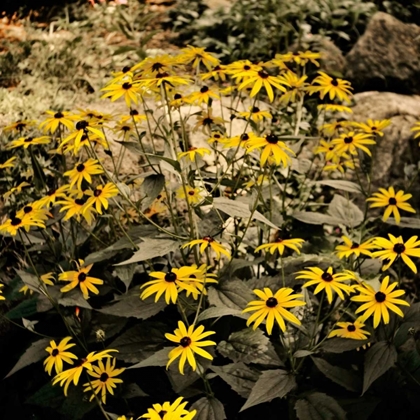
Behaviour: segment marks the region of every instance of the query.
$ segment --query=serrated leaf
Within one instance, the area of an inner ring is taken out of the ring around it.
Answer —
[[[32,343],[31,345],[24,353],[20,358],[16,364],[4,378],[7,378],[23,368],[33,363],[35,363],[47,357],[49,355],[45,350],[46,347],[48,347],[50,339],[45,338]]]
[[[238,217],[248,219],[252,216],[252,218],[266,224],[271,227],[275,229],[281,229],[274,224],[265,217],[260,212],[256,211],[252,214],[249,208],[249,203],[241,202],[237,200],[232,200],[225,197],[218,197],[213,199],[213,205],[218,209],[222,211],[232,217]]]
[[[191,406],[191,410],[197,410],[195,417],[194,415],[194,420],[225,420],[226,417],[223,405],[220,401],[215,398],[211,398],[203,397],[197,401]]]
[[[333,366],[325,360],[321,358],[316,357],[312,357],[312,360],[321,373],[323,373],[327,378],[340,385],[346,389],[350,391],[359,393],[361,388],[361,380],[354,372],[337,366]]]
[[[154,297],[150,297],[145,300],[140,299],[138,290],[131,290],[126,295],[122,295],[115,303],[111,305],[98,310],[101,313],[122,317],[141,319],[146,319],[155,315],[161,311],[167,306],[164,300],[162,299],[155,303]]]
[[[154,366],[166,366],[166,363],[167,365],[169,359],[168,355],[170,350],[172,350],[172,346],[170,349],[166,347],[156,352],[151,356],[142,361],[127,368],[128,369],[133,369]]]
[[[211,366],[210,369],[223,379],[226,383],[230,385],[232,389],[244,398],[248,398],[255,384],[259,377],[259,373],[253,370],[243,363],[241,362],[239,363],[235,363],[222,366]]]
[[[325,341],[320,347],[321,350],[326,352],[333,353],[342,353],[348,351],[354,350],[370,342],[367,340],[360,340],[348,339],[336,337],[337,338],[332,338]]]
[[[288,394],[292,390],[297,386],[295,377],[286,371],[278,369],[279,370],[270,370],[262,372],[262,373],[258,380],[255,384],[248,399],[240,411],[241,412],[253,406],[271,401],[275,398],[282,398]]]
[[[318,392],[314,392],[304,397],[304,399],[299,399],[295,405],[298,420],[345,420],[347,416],[345,412],[335,399],[323,393]]]
[[[316,184],[321,185],[325,185],[339,190],[357,193],[362,193],[361,189],[359,185],[353,182],[344,180],[331,180],[327,179],[325,180],[321,180],[316,182]]]
[[[244,330],[232,333],[229,337],[227,341],[222,341],[217,345],[217,350],[221,355],[230,359],[235,362],[251,363],[255,363],[267,365],[281,366],[283,365],[275,352],[273,347],[269,340],[261,330],[253,330],[249,328],[244,329]]]
[[[384,341],[375,343],[366,353],[365,356],[364,370],[363,387],[362,396],[367,391],[372,383],[392,367],[395,365],[398,355],[394,345]]]
[[[208,296],[210,304],[219,307],[226,307],[238,310],[243,310],[246,306],[248,302],[254,299],[254,295],[252,292],[244,282],[239,280],[230,280],[222,283],[216,288],[211,286],[208,291]]]
[[[355,227],[359,225],[363,222],[364,217],[363,213],[354,203],[342,196],[335,194],[328,208],[329,215],[335,218],[340,219],[342,224],[349,227]]]
[[[146,177],[140,187],[140,194],[144,198],[142,202],[142,210],[147,209],[153,202],[161,192],[165,184],[165,177],[160,174],[153,174]]]
[[[116,266],[120,266],[134,263],[147,260],[154,258],[163,256],[180,248],[178,242],[168,239],[153,239],[149,238],[139,244],[139,250],[134,252],[134,254],[129,259],[114,265]]]
[[[210,307],[202,312],[199,316],[198,318],[198,322],[200,322],[207,319],[217,318],[225,316],[234,316],[239,317],[245,319],[247,319],[247,315],[243,314],[241,310],[234,309],[226,307]]]

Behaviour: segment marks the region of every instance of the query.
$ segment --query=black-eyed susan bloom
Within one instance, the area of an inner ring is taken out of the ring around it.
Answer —
[[[177,58],[181,63],[186,64],[190,64],[191,62],[193,68],[199,68],[200,64],[202,64],[206,67],[209,72],[212,68],[219,65],[219,60],[215,56],[210,53],[206,52],[204,48],[196,47],[189,45],[187,47],[181,50],[181,54]]]
[[[173,268],[168,272],[151,272],[149,276],[156,279],[145,283],[140,288],[145,290],[141,293],[140,298],[143,300],[156,293],[155,301],[156,303],[165,292],[165,300],[167,304],[176,303],[178,298],[178,294],[180,290],[190,291],[191,294],[200,293],[200,290],[196,286],[191,284],[190,279],[191,275],[200,275],[199,271],[196,266],[183,266],[179,268]],[[197,276],[195,281],[199,281],[199,277]]]
[[[201,74],[200,78],[204,81],[209,79],[212,78],[217,81],[219,80],[223,82],[226,81],[226,77],[227,75],[226,70],[226,66],[222,65],[217,65],[208,72],[206,73]]]
[[[318,67],[320,66],[317,60],[321,59],[321,54],[317,52],[313,52],[308,50],[304,52],[302,51],[288,52],[284,54],[276,54],[274,60],[271,60],[274,62],[278,60],[284,62],[293,62],[301,66],[305,66],[309,61]]]
[[[61,111],[57,112],[53,111],[46,111],[46,114],[50,117],[47,117],[44,121],[40,123],[39,127],[45,132],[49,132],[54,133],[56,132],[60,125],[60,124],[65,127],[69,130],[74,130],[74,123],[78,118],[77,116],[73,115],[69,112]]]
[[[63,362],[73,365],[74,363],[73,359],[79,359],[76,355],[72,353],[67,351],[69,349],[75,346],[76,344],[68,342],[73,338],[69,336],[61,340],[58,345],[54,340],[50,340],[50,345],[44,350],[49,353],[49,355],[44,362],[45,371],[50,375],[52,374],[52,369],[55,368],[56,375],[57,374],[63,371]]]
[[[78,190],[81,190],[81,185],[84,179],[89,183],[92,183],[92,179],[91,175],[95,175],[102,174],[103,170],[102,168],[96,159],[89,158],[87,161],[79,163],[71,170],[64,173],[64,176],[68,176],[70,179],[70,188],[72,188],[76,183]]]
[[[99,294],[99,291],[95,285],[102,285],[104,282],[100,279],[92,277],[88,275],[93,265],[84,266],[84,260],[80,260],[76,263],[77,271],[69,271],[59,274],[58,280],[63,281],[69,282],[70,283],[59,290],[64,293],[74,289],[78,286],[82,292],[85,299],[89,299],[89,291],[95,294]]]
[[[199,251],[202,255],[209,245],[211,249],[216,253],[217,259],[220,259],[222,254],[226,256],[230,259],[231,255],[227,249],[223,245],[216,241],[212,236],[206,236],[201,239],[197,239],[189,242],[183,245],[182,248],[189,247],[191,248],[196,245],[199,245]]]
[[[351,255],[355,255],[355,257],[359,257],[362,254],[371,258],[372,254],[371,250],[377,248],[373,243],[373,239],[369,239],[363,243],[359,243],[355,241],[353,241],[348,237],[344,235],[341,239],[343,240],[344,244],[336,245],[335,252],[340,259],[350,257]]]
[[[195,105],[199,106],[204,103],[205,104],[209,104],[210,100],[215,99],[220,99],[219,95],[214,91],[212,90],[207,86],[202,86],[199,91],[191,93],[191,94],[184,98],[184,100],[186,103]]]
[[[45,207],[49,208],[50,206],[55,204],[57,198],[64,198],[66,197],[65,192],[69,190],[69,185],[64,185],[64,186],[57,188],[52,188],[48,190],[44,197],[40,198],[38,201],[40,208]]]
[[[410,194],[405,194],[404,191],[400,190],[396,193],[392,186],[387,189],[381,187],[378,192],[373,193],[371,197],[365,200],[372,202],[370,208],[386,207],[383,217],[383,221],[389,220],[388,219],[392,213],[397,224],[399,224],[401,219],[400,214],[398,209],[400,209],[411,213],[415,213],[415,211],[407,201],[413,196]]]
[[[323,110],[332,112],[349,113],[353,113],[353,112],[352,108],[343,105],[337,104],[321,104],[317,106],[318,109],[322,111]]]
[[[312,85],[307,88],[308,92],[312,94],[318,91],[322,100],[327,94],[332,101],[336,97],[342,101],[350,101],[350,97],[352,94],[352,88],[350,82],[339,78],[331,77],[322,71],[318,71],[319,75],[313,80]]]
[[[82,385],[85,387],[84,392],[93,392],[89,400],[92,401],[96,395],[100,394],[100,399],[104,405],[106,402],[106,398],[107,392],[114,396],[114,388],[116,388],[118,383],[123,383],[122,379],[115,377],[124,372],[125,368],[116,368],[116,359],[112,357],[112,363],[111,358],[107,358],[105,363],[101,360],[98,361],[98,366],[93,365],[91,370],[87,370],[87,374],[96,379],[93,379],[89,382]]]
[[[14,163],[17,158],[15,156],[5,161],[4,163],[0,164],[0,169],[13,168],[14,168],[15,164],[16,163]]]
[[[202,157],[206,154],[210,155],[212,153],[209,149],[201,147],[200,148],[194,147],[190,147],[187,151],[178,153],[178,159],[186,158],[190,159],[191,163],[196,161],[196,156],[198,155]]]
[[[16,132],[20,133],[25,130],[27,130],[37,124],[35,120],[18,120],[14,122],[3,128],[2,131],[6,133],[7,132]]]
[[[410,131],[412,131],[416,134],[414,134],[414,138],[416,138],[420,137],[420,122],[416,122],[414,126],[412,127]]]
[[[343,292],[347,293],[348,295],[353,291],[353,287],[343,283],[352,279],[354,279],[354,274],[348,271],[334,274],[333,272],[333,268],[331,267],[324,271],[317,267],[308,267],[308,269],[300,271],[296,274],[300,274],[295,279],[309,279],[303,286],[305,288],[313,285],[317,285],[313,294],[317,294],[323,290],[326,292],[328,302],[331,304],[333,299],[333,292],[336,292],[341,299],[345,299]]]
[[[202,188],[196,187],[192,187],[186,184],[185,188],[181,186],[177,191],[177,197],[181,199],[185,199],[191,204],[198,204],[203,201],[204,197],[204,191]]]
[[[289,248],[300,254],[300,249],[305,241],[304,239],[295,238],[291,239],[284,239],[278,238],[275,242],[259,245],[255,250],[256,253],[262,250],[265,250],[273,254],[278,251],[280,255],[283,255],[285,248]]]
[[[184,401],[182,403],[183,397],[180,397],[172,403],[168,402],[164,402],[163,404],[153,404],[152,408],[149,408],[147,412],[138,418],[140,419],[142,418],[152,420],[191,420],[194,418],[197,411],[195,410],[189,411],[185,409],[188,402]]]
[[[370,134],[362,133],[356,133],[352,131],[351,132],[343,133],[337,138],[333,139],[331,143],[336,146],[336,151],[340,154],[349,152],[352,155],[357,155],[357,149],[359,149],[371,156],[371,151],[365,146],[376,144],[376,142],[372,139]]]
[[[256,149],[262,149],[261,154],[260,162],[261,166],[264,166],[269,158],[273,160],[277,166],[281,164],[285,167],[291,164],[291,156],[289,155],[295,156],[295,154],[284,142],[280,141],[277,135],[273,134],[269,134],[264,137],[258,137],[254,139],[250,139],[247,144],[247,153],[249,153]]]
[[[109,182],[104,185],[98,185],[93,191],[89,190],[85,192],[89,197],[86,202],[82,211],[82,213],[88,211],[90,207],[95,207],[96,211],[100,214],[102,214],[102,206],[105,210],[109,207],[108,199],[117,196],[119,192],[115,184]]]
[[[295,103],[299,101],[302,97],[309,83],[306,83],[307,75],[300,76],[300,77],[291,71],[287,71],[279,76],[278,75],[278,79],[284,83],[288,87],[285,92],[280,98],[280,102],[286,105],[290,103],[290,102]]]
[[[217,274],[209,273],[207,272],[208,268],[207,264],[202,264],[199,268],[195,263],[191,267],[197,270],[195,274],[190,275],[188,282],[191,286],[201,293],[193,293],[188,290],[186,292],[186,297],[192,295],[195,300],[197,300],[201,294],[207,295],[207,291],[205,287],[208,283],[219,283],[215,278]]]
[[[417,267],[411,259],[410,257],[420,257],[420,242],[417,236],[413,236],[405,242],[403,241],[402,236],[396,237],[391,234],[388,234],[389,240],[379,237],[374,238],[374,245],[378,248],[382,248],[382,250],[376,251],[372,254],[374,258],[378,258],[385,262],[385,264],[382,268],[383,271],[387,270],[392,265],[396,259],[401,258],[406,265],[415,273],[417,273]]]
[[[57,204],[63,205],[60,209],[60,213],[65,211],[67,212],[62,221],[66,221],[74,217],[75,217],[78,222],[82,216],[90,226],[93,220],[92,207],[85,207],[87,201],[84,197],[80,198],[78,195],[74,195],[73,191],[69,191],[69,196],[61,200],[57,201]]]
[[[138,104],[139,98],[139,86],[131,81],[126,81],[122,80],[119,82],[113,83],[108,85],[100,90],[105,91],[101,98],[110,98],[112,102],[113,102],[122,97],[123,97],[126,103],[127,107],[130,107],[132,103]]]
[[[358,319],[353,322],[337,322],[336,325],[338,328],[333,330],[328,336],[328,338],[337,337],[349,339],[360,340],[366,340],[370,334],[368,331],[364,330],[365,324],[360,321],[362,320]]]
[[[303,301],[297,299],[304,298],[302,294],[294,294],[293,288],[285,288],[280,288],[274,295],[270,288],[265,288],[262,290],[256,289],[252,291],[261,299],[259,300],[249,302],[243,313],[250,312],[254,312],[249,318],[246,325],[248,326],[254,323],[253,329],[255,330],[265,319],[266,321],[266,329],[268,334],[271,335],[274,324],[276,322],[284,333],[286,330],[285,320],[300,326],[301,324],[300,320],[287,309],[307,304]]]
[[[391,120],[386,119],[384,120],[376,120],[368,119],[366,123],[359,123],[355,122],[352,124],[356,127],[357,127],[366,133],[375,135],[376,134],[382,137],[384,136],[383,130],[391,124]]]
[[[102,360],[105,358],[109,358],[113,357],[108,353],[114,352],[118,352],[118,350],[112,349],[109,349],[98,352],[92,352],[88,354],[85,358],[78,359],[75,364],[76,366],[61,372],[53,378],[53,385],[59,383],[60,386],[64,386],[64,393],[67,397],[68,386],[73,382],[75,386],[77,386],[81,375],[84,370],[90,371],[94,370],[93,369],[92,363]]]
[[[28,183],[24,181],[25,182],[21,182],[20,184],[13,187],[10,190],[3,194],[3,198],[5,198],[5,199],[16,193],[18,193],[22,192],[22,189],[26,187],[30,187],[31,185]]]
[[[180,357],[179,364],[179,370],[182,375],[184,374],[184,367],[187,360],[191,367],[195,371],[197,367],[197,364],[194,353],[195,353],[209,360],[213,360],[213,356],[209,353],[201,348],[217,344],[213,341],[206,340],[204,341],[200,341],[209,336],[215,334],[215,332],[211,331],[204,332],[204,326],[198,326],[196,329],[194,324],[189,326],[188,330],[182,321],[178,321],[178,329],[175,329],[174,334],[166,333],[165,337],[169,340],[179,345],[168,353],[169,360],[167,364],[167,369],[169,368],[170,364]]]
[[[95,114],[92,114],[92,117],[89,121],[85,120],[81,120],[76,123],[75,127],[75,131],[73,131],[65,138],[64,138],[60,144],[60,148],[69,143],[73,143],[74,149],[77,150],[80,148],[80,144],[82,140],[83,136],[88,136],[93,134],[105,140],[105,134],[100,130],[100,126],[97,119],[95,118]]]
[[[45,228],[45,224],[44,220],[34,218],[29,215],[25,215],[21,217],[17,217],[17,214],[11,218],[7,219],[6,222],[0,225],[0,232],[6,232],[15,237],[19,230],[23,228],[27,231],[29,231],[31,227]]]
[[[11,149],[19,147],[24,147],[24,149],[26,149],[30,146],[34,145],[47,144],[51,142],[51,138],[47,136],[33,137],[28,136],[30,137],[22,137],[16,140],[12,141],[8,147],[9,148]]]
[[[266,118],[268,119],[272,118],[272,117],[271,113],[267,110],[262,110],[258,107],[254,106],[249,108],[249,111],[244,112],[240,112],[239,115],[240,116],[247,119],[248,120],[252,120],[257,123],[262,121]]]
[[[377,291],[371,286],[365,283],[359,286],[355,286],[360,295],[351,298],[351,300],[363,304],[356,310],[356,314],[364,312],[360,317],[360,322],[365,322],[369,317],[374,316],[373,324],[374,328],[377,328],[382,318],[384,324],[388,324],[390,319],[389,310],[397,314],[398,316],[403,317],[404,315],[400,308],[396,305],[403,306],[411,306],[405,300],[397,299],[406,293],[402,290],[394,290],[397,285],[397,281],[389,285],[389,276],[386,276],[382,281],[379,291]]]

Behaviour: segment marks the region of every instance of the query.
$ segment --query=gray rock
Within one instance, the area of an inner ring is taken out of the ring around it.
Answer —
[[[392,124],[384,130],[384,136],[377,139],[377,145],[373,159],[372,183],[374,187],[387,187],[392,184],[403,188],[404,165],[409,164],[416,164],[420,159],[419,139],[414,140],[414,134],[411,130],[415,123],[420,120],[420,96],[416,95],[410,96],[387,92],[366,92],[354,95],[355,105],[353,109],[354,114],[350,118],[355,121],[364,122],[368,119],[379,120],[390,119]]]
[[[372,18],[368,25],[364,34],[346,56],[346,79],[350,80],[357,91],[375,90],[395,92],[407,94],[420,94],[420,27],[414,24],[405,24],[392,16],[382,12],[378,12]]]

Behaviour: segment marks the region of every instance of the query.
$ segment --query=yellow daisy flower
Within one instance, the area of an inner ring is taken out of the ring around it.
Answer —
[[[301,66],[305,66],[307,63],[309,61],[318,67],[319,67],[318,61],[321,57],[321,53],[313,52],[308,50],[305,52],[299,51],[293,52],[289,52],[285,54],[275,54],[275,60],[280,60],[283,62],[294,62]]]
[[[352,322],[337,322],[336,326],[339,327],[331,332],[328,336],[328,338],[337,337],[359,340],[366,340],[370,334],[368,331],[362,330],[365,324],[361,322],[360,318]]]
[[[273,118],[269,111],[265,110],[259,110],[261,109],[255,106],[249,108],[249,111],[245,112],[241,112],[240,111],[239,116],[246,118],[247,120],[251,119],[255,122],[257,123],[264,120],[265,118],[269,119]]]
[[[32,145],[47,144],[51,141],[50,137],[46,136],[42,136],[40,137],[22,137],[16,140],[12,141],[8,147],[10,149],[11,149],[23,146],[25,150],[26,149]]]
[[[186,199],[191,204],[198,204],[203,201],[204,197],[203,192],[204,194],[204,190],[200,188],[194,187],[187,185],[185,189],[181,186],[177,191],[177,197],[181,199]]]
[[[28,128],[33,126],[36,125],[36,121],[32,120],[19,120],[3,128],[2,131],[5,132],[14,131],[20,133],[24,130],[28,129]]]
[[[329,97],[331,101],[336,97],[340,100],[349,102],[352,94],[352,88],[350,82],[339,78],[334,78],[319,70],[319,76],[316,77],[312,83],[312,85],[307,88],[308,92],[312,94],[316,92],[320,92],[320,98],[323,99],[327,94]]]
[[[226,66],[227,68],[227,74],[229,74],[236,78],[238,83],[241,81],[246,79],[250,75],[263,69],[262,65],[254,64],[248,60],[240,60],[232,63]]]
[[[99,290],[97,289],[95,285],[100,285],[104,284],[104,281],[93,277],[87,276],[93,265],[93,263],[85,267],[83,266],[84,262],[83,260],[79,260],[77,264],[77,271],[69,271],[59,274],[58,280],[70,282],[70,283],[59,290],[64,293],[74,289],[78,286],[82,292],[84,299],[89,299],[89,291],[95,294],[99,294]]]
[[[0,164],[0,169],[13,168],[14,168],[15,165],[14,162],[17,158],[18,157],[13,157],[7,160],[2,164]]]
[[[188,330],[182,321],[178,321],[178,327],[174,332],[174,334],[166,333],[164,337],[173,342],[179,344],[179,346],[170,351],[168,356],[169,360],[167,364],[167,370],[171,363],[180,357],[179,366],[179,370],[182,375],[184,374],[184,367],[187,360],[194,372],[196,370],[197,366],[196,360],[194,354],[195,353],[209,360],[214,360],[210,353],[200,348],[217,344],[213,341],[206,340],[204,341],[200,341],[209,336],[215,334],[215,332],[211,331],[204,332],[204,326],[200,326],[195,329],[194,324],[189,326]]]
[[[43,364],[45,365],[45,370],[50,376],[52,373],[52,369],[55,368],[56,375],[57,374],[63,371],[63,361],[69,364],[73,365],[74,363],[73,359],[78,359],[78,357],[72,353],[65,350],[67,350],[76,345],[77,344],[71,343],[69,345],[69,341],[73,338],[69,336],[60,341],[58,345],[56,344],[55,340],[50,340],[50,346],[45,349],[49,354],[49,355],[45,360]]]
[[[15,237],[19,229],[23,228],[27,231],[29,231],[31,227],[45,228],[45,222],[39,219],[35,219],[29,215],[25,215],[20,217],[15,216],[11,218],[6,220],[7,221],[0,226],[0,232],[6,232]]]
[[[351,298],[352,301],[364,303],[356,310],[356,314],[364,311],[364,314],[359,318],[361,322],[365,322],[370,316],[374,316],[373,327],[377,328],[381,320],[383,320],[384,324],[388,324],[390,319],[388,309],[402,317],[405,315],[397,305],[404,306],[410,306],[408,302],[398,298],[406,293],[402,290],[394,290],[397,285],[397,281],[389,285],[389,276],[386,276],[382,281],[380,289],[376,292],[373,287],[365,283],[360,286],[355,287],[360,294]]]
[[[57,188],[53,188],[48,191],[45,196],[38,200],[38,205],[39,203],[40,208],[45,207],[49,208],[52,205],[56,203],[56,199],[58,198],[62,198],[66,197],[65,192],[69,189],[69,185],[64,185],[64,186]]]
[[[281,288],[274,294],[269,288],[265,288],[262,290],[256,289],[252,291],[262,300],[253,301],[249,302],[246,308],[242,311],[243,313],[257,311],[251,315],[247,322],[247,326],[254,322],[253,330],[255,330],[266,318],[266,329],[268,334],[271,335],[275,320],[284,333],[286,330],[285,318],[288,321],[297,325],[301,325],[300,320],[288,310],[285,308],[289,308],[306,305],[306,303],[297,299],[304,296],[300,294],[293,294],[293,288]]]
[[[190,147],[187,152],[182,152],[178,153],[178,160],[179,160],[184,157],[189,158],[191,162],[195,162],[196,160],[196,156],[197,154],[203,157],[206,154],[210,155],[211,151],[208,149],[204,148]]]
[[[304,239],[300,239],[296,238],[292,239],[283,239],[279,238],[274,242],[260,245],[255,249],[255,253],[256,253],[262,250],[266,250],[272,254],[278,251],[280,255],[283,255],[286,247],[291,249],[295,251],[300,255],[300,249],[305,241]]]
[[[89,400],[92,401],[96,395],[101,394],[100,398],[103,404],[106,404],[106,398],[107,390],[111,395],[115,395],[113,389],[117,387],[116,383],[123,383],[122,379],[116,377],[126,370],[123,368],[115,368],[116,363],[116,359],[112,357],[112,363],[111,358],[107,358],[105,365],[102,360],[98,360],[98,366],[92,366],[93,370],[87,370],[87,373],[95,379],[83,385],[85,387],[84,392],[93,392]]]
[[[188,291],[193,294],[200,293],[200,290],[190,282],[191,275],[196,275],[196,282],[201,280],[198,276],[200,273],[196,266],[183,266],[179,268],[172,268],[170,272],[151,272],[149,276],[158,280],[148,281],[140,287],[140,289],[147,288],[141,293],[140,298],[143,300],[156,293],[155,300],[156,303],[165,292],[165,300],[168,305],[171,301],[175,304],[177,300],[179,291],[184,290]]]
[[[102,206],[105,210],[109,207],[108,199],[117,196],[119,191],[116,186],[112,183],[108,182],[108,183],[102,186],[102,185],[97,186],[93,191],[89,190],[85,191],[85,195],[91,196],[87,200],[81,213],[88,212],[90,207],[95,207],[96,211],[100,214],[102,214]]]
[[[401,257],[404,263],[415,273],[417,273],[417,267],[409,257],[420,257],[420,242],[417,236],[413,236],[405,242],[403,240],[401,236],[397,238],[391,234],[388,234],[389,240],[380,237],[374,238],[374,244],[377,248],[381,248],[383,249],[372,253],[373,257],[380,259],[386,263],[381,270],[386,271],[393,263],[397,259]]]
[[[207,111],[202,111],[200,115],[196,116],[197,122],[194,127],[193,131],[195,131],[200,127],[202,127],[203,133],[205,129],[207,129],[211,132],[213,124],[214,125],[222,125],[226,122],[221,117],[217,117],[213,116],[213,108],[208,108]]]
[[[206,236],[201,239],[197,239],[189,242],[183,245],[182,248],[189,247],[191,248],[196,245],[200,245],[199,251],[202,255],[210,244],[211,249],[216,253],[218,259],[220,259],[221,255],[222,254],[226,255],[230,260],[231,255],[224,246],[223,246],[212,237],[210,236]]]
[[[340,120],[329,123],[323,124],[320,128],[321,133],[326,136],[329,137],[338,134],[340,130],[347,128],[352,126],[352,122],[345,120]]]
[[[99,125],[94,114],[90,121],[82,120],[78,121],[75,126],[75,131],[71,132],[66,138],[64,138],[60,144],[59,148],[63,148],[63,146],[70,142],[73,142],[74,147],[77,151],[80,147],[80,144],[82,140],[83,136],[88,136],[92,134],[96,135],[101,139],[105,140],[105,136],[103,132],[98,128]]]
[[[335,252],[340,259],[350,257],[353,253],[356,258],[362,254],[372,258],[372,253],[370,250],[377,248],[373,243],[373,239],[370,239],[365,242],[360,244],[357,242],[353,241],[347,236],[343,235],[341,239],[343,240],[344,244],[335,246]]]
[[[204,103],[209,105],[210,100],[215,99],[220,99],[219,95],[215,92],[209,89],[208,86],[205,86],[201,87],[200,91],[191,93],[191,94],[186,97],[184,97],[184,101],[189,104],[193,104],[199,106]]]
[[[284,142],[280,141],[278,137],[274,134],[267,134],[264,138],[258,137],[254,139],[250,139],[247,145],[247,153],[249,153],[253,150],[263,148],[261,154],[260,163],[263,167],[267,161],[269,157],[272,157],[277,165],[280,165],[281,162],[284,167],[286,167],[291,164],[291,158],[289,155],[295,156],[295,154]]]
[[[382,130],[387,127],[391,124],[391,120],[386,119],[384,120],[376,120],[368,119],[366,123],[356,123],[358,122],[353,123],[354,126],[359,128],[363,130],[365,133],[370,134],[377,134],[383,138],[384,134]]]
[[[222,82],[226,81],[226,74],[227,76],[226,70],[226,66],[222,65],[217,65],[206,73],[201,74],[200,78],[204,81],[208,79],[212,78],[217,81],[222,81]]]
[[[25,182],[21,182],[20,184],[16,186],[11,188],[10,190],[3,194],[3,198],[5,198],[5,199],[9,197],[13,194],[16,193],[20,193],[22,190],[22,188],[31,186],[29,183]]]
[[[316,107],[320,110],[324,110],[334,112],[340,112],[349,113],[353,113],[353,110],[349,107],[343,105],[335,104],[321,104]]]
[[[138,104],[138,99],[139,87],[134,83],[127,81],[122,80],[121,82],[118,82],[108,85],[101,89],[101,90],[106,92],[100,98],[110,98],[112,102],[113,102],[120,98],[120,97],[124,97],[125,102],[128,108],[133,103]]]
[[[108,353],[115,352],[119,351],[114,349],[109,349],[98,352],[91,352],[84,358],[79,359],[76,363],[75,367],[68,369],[56,375],[53,380],[53,385],[60,383],[59,385],[62,386],[64,385],[64,393],[66,397],[67,395],[68,387],[72,381],[76,387],[81,375],[84,370],[90,371],[94,370],[93,369],[92,363],[103,359],[113,357]]]
[[[373,193],[373,196],[365,200],[373,202],[370,206],[370,208],[382,207],[386,207],[383,217],[383,221],[389,220],[388,219],[392,213],[397,224],[399,224],[401,219],[400,214],[398,210],[399,209],[412,213],[416,213],[416,212],[409,203],[405,202],[413,196],[410,194],[405,194],[403,190],[399,190],[396,194],[392,186],[387,189],[381,188],[379,190],[379,192]]]
[[[411,132],[412,131],[415,133],[414,138],[416,138],[420,137],[420,122],[416,122],[414,126],[411,128]],[[420,143],[419,144],[420,146]]]
[[[282,81],[288,87],[286,91],[280,98],[280,102],[287,106],[290,102],[295,103],[300,100],[308,85],[308,83],[306,83],[307,75],[300,76],[300,77],[290,70],[278,76],[278,79]]]
[[[162,404],[153,404],[153,408],[149,408],[147,413],[139,417],[139,419],[143,418],[151,420],[192,420],[196,413],[196,409],[190,412],[184,408],[188,402],[182,402],[183,397],[179,397],[174,403],[166,402]]]
[[[83,163],[77,164],[73,169],[68,171],[64,173],[64,176],[70,177],[70,189],[77,183],[77,189],[81,191],[81,185],[84,178],[88,183],[92,183],[91,175],[95,175],[104,173],[101,167],[96,159],[89,158],[88,160]]]
[[[354,276],[351,272],[347,271],[346,272],[333,274],[333,268],[331,267],[324,271],[317,267],[307,267],[309,269],[300,271],[296,274],[300,274],[295,279],[310,279],[302,286],[306,288],[313,285],[317,285],[313,294],[317,294],[323,290],[325,290],[328,301],[331,305],[333,298],[333,292],[335,291],[342,300],[346,300],[343,292],[349,294],[353,291],[353,287],[342,283],[354,278]]]
[[[357,148],[362,150],[370,156],[372,156],[370,150],[364,145],[371,145],[377,143],[371,139],[371,134],[357,133],[353,132],[342,133],[339,138],[333,139],[331,143],[336,146],[337,153],[349,153],[352,155],[357,155]]]
[[[55,133],[60,125],[65,126],[69,130],[74,130],[74,121],[79,118],[69,112],[61,111],[57,112],[53,111],[45,111],[50,117],[46,118],[43,122],[41,122],[39,126],[44,132],[48,132]]]
[[[206,67],[208,71],[211,71],[214,66],[218,66],[220,62],[214,55],[205,51],[205,48],[200,48],[189,45],[187,47],[181,50],[181,54],[177,57],[179,61],[183,63],[183,64],[187,64],[192,63],[192,68],[199,68],[200,64],[202,64]]]
[[[195,263],[191,267],[197,269],[196,273],[189,276],[188,284],[190,284],[193,288],[197,289],[200,293],[192,292],[189,290],[186,291],[186,297],[192,295],[195,300],[197,300],[201,294],[207,295],[207,291],[205,287],[208,283],[219,283],[215,278],[217,274],[210,273],[206,273],[208,268],[206,264],[202,264],[199,268]]]

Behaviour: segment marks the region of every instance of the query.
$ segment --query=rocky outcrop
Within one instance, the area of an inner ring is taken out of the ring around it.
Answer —
[[[375,120],[391,119],[391,125],[384,130],[384,136],[377,139],[378,144],[374,156],[372,176],[372,182],[375,187],[386,187],[395,183],[403,185],[401,179],[406,164],[416,164],[420,159],[420,150],[418,139],[414,140],[414,134],[411,130],[415,123],[420,120],[420,96],[416,95],[410,96],[387,92],[365,92],[354,95],[355,104],[351,118],[353,121],[364,122],[369,118]]]
[[[420,26],[413,24],[405,24],[392,16],[382,12],[378,12],[372,18],[367,27],[365,32],[346,57],[346,79],[351,81],[356,91],[376,90],[409,94],[420,94]]]

